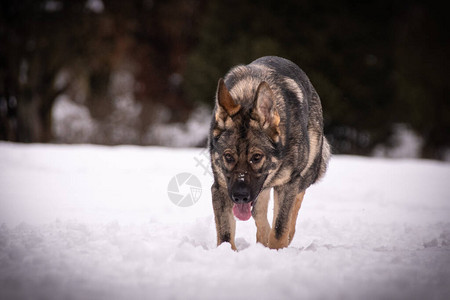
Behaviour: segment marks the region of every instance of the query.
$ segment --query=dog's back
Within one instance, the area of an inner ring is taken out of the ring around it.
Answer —
[[[280,126],[282,134],[281,141],[285,150],[286,160],[293,164],[302,178],[300,190],[305,189],[322,177],[326,170],[327,164],[331,154],[330,147],[327,140],[323,135],[323,122],[321,102],[317,93],[304,71],[291,61],[280,57],[272,56],[268,56],[257,59],[248,65],[234,67],[225,77],[225,83],[233,99],[245,109],[252,109],[256,91],[261,82],[266,81],[276,96],[278,112],[280,116]]]

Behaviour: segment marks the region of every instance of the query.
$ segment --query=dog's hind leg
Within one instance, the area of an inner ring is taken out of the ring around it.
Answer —
[[[270,231],[270,225],[267,219],[268,204],[270,196],[270,189],[264,189],[260,194],[254,207],[252,211],[252,215],[255,221],[257,229],[256,238],[258,243],[260,243],[267,247],[268,243],[268,238]]]
[[[281,187],[275,187],[274,196],[274,217],[271,231],[270,231],[268,243],[268,247],[272,249],[278,249],[286,247],[289,245],[291,236],[290,231],[292,227],[292,220],[294,216],[296,217],[301,204],[302,197],[298,198],[296,191],[297,183],[287,184]],[[302,193],[298,194],[302,196]]]

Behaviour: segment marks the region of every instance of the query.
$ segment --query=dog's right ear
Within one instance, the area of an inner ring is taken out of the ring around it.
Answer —
[[[280,134],[280,130],[279,126],[280,122],[280,117],[277,110],[275,105],[276,99],[274,94],[268,83],[263,81],[259,85],[257,89],[256,94],[254,113],[254,117],[259,121],[260,125],[275,142],[278,142]]]
[[[241,106],[234,101],[229,92],[222,78],[220,78],[218,84],[216,98],[217,103],[216,120],[221,119],[224,121],[228,116],[232,116],[240,110]]]

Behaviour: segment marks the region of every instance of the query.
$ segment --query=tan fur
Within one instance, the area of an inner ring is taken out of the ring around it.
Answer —
[[[255,120],[251,119],[249,123],[250,126],[256,128],[259,126],[259,122]]]
[[[241,106],[235,102],[233,98],[230,94],[224,83],[223,79],[220,79],[219,82],[218,86],[217,99],[220,106],[224,109],[225,109],[226,113],[231,116],[235,114],[240,110]],[[216,121],[218,116],[216,113]]]
[[[318,134],[312,129],[308,129],[309,143],[309,152],[308,161],[306,166],[301,173],[302,177],[303,176],[308,172],[316,157],[318,148],[320,147],[320,142],[318,139]]]
[[[303,191],[302,193],[298,194],[296,198],[290,213],[289,218],[287,229],[278,240],[275,236],[275,230],[274,228],[276,220],[276,216],[278,215],[280,205],[277,193],[274,193],[274,199],[275,197],[274,206],[274,214],[272,226],[272,229],[269,235],[268,243],[268,247],[272,249],[279,249],[287,247],[293,239],[295,233],[295,229],[298,213],[302,203],[305,192]]]
[[[278,113],[276,105],[277,99],[270,86],[267,82],[263,81],[259,84],[256,92],[257,96],[256,101],[256,112],[259,120],[259,124],[266,132],[270,138],[276,142],[278,142],[280,134],[279,123],[280,125],[280,117]]]
[[[301,192],[303,193],[298,194],[295,200],[293,207],[291,211],[291,215],[289,228],[289,243],[292,242],[295,232],[296,223],[299,211],[304,197],[305,191]]]
[[[236,220],[235,219],[232,210],[232,204],[228,202],[225,203],[213,202],[213,208],[215,212],[220,211],[220,214],[215,213],[215,219],[217,235],[217,244],[218,246],[225,241],[221,239],[220,233],[224,231],[229,233],[229,240],[226,242],[229,242],[233,250],[237,250],[235,243]]]
[[[288,246],[289,242],[289,233],[288,231],[284,233],[282,237],[278,240],[275,236],[275,228],[276,219],[279,213],[280,204],[280,200],[277,193],[275,191],[274,193],[274,211],[273,215],[272,228],[269,234],[268,243],[268,247],[271,249],[280,249]]]
[[[217,179],[219,182],[221,184],[225,186],[226,184],[226,179],[223,173],[218,172],[217,175],[218,173]],[[212,164],[213,171],[216,167],[217,168],[215,164]]]
[[[216,137],[223,131],[219,129],[218,129],[214,129],[213,132],[214,137]]]
[[[300,89],[298,85],[293,79],[286,77],[285,77],[284,81],[296,95],[300,102],[301,103],[303,102],[304,98],[302,90]]]
[[[258,82],[257,81],[249,80],[240,80],[230,91],[230,95],[235,99],[253,99],[255,90],[252,89],[248,86],[253,86],[257,87]]]
[[[266,74],[269,74],[274,71],[269,67],[265,65],[261,64],[254,64],[253,66],[257,68],[261,71]]]
[[[223,110],[223,109],[219,107],[216,112],[215,117],[216,123],[218,128],[222,129],[222,131],[225,127],[224,120],[225,117],[226,119],[226,114]]]
[[[228,214],[228,221],[231,226],[230,227],[231,230],[230,235],[231,237],[229,242],[231,246],[232,249],[236,251],[237,249],[235,243],[235,235],[236,225],[236,221],[231,211]],[[218,235],[217,240],[217,245],[219,246],[223,241],[220,240]],[[218,227],[220,226],[216,218],[216,227]]]
[[[267,190],[262,191],[259,196],[253,212],[253,216],[257,228],[257,232],[256,236],[257,242],[267,246],[269,233],[271,228],[267,219],[268,204],[270,196],[270,189],[265,189]]]
[[[275,236],[275,231],[273,230],[272,229],[269,235],[268,246],[271,249],[279,249],[287,247],[289,244],[289,232],[283,233],[282,237],[279,238],[281,239],[277,239]]]
[[[274,111],[272,123],[273,126],[277,128],[278,134],[280,134],[279,130],[278,126],[279,128],[280,121],[280,117],[277,111]]]
[[[238,82],[230,91],[230,95],[235,99],[254,99],[254,93],[259,85],[260,81],[246,78]],[[245,75],[249,73],[250,69],[246,66],[237,66],[232,71],[235,76],[245,78]],[[266,66],[262,65],[258,65],[254,64],[253,68],[258,69],[264,74],[269,74],[273,71]]]
[[[273,177],[277,174],[275,172],[269,175],[267,182],[272,182],[270,183],[274,186],[279,186],[284,184],[290,181],[291,177],[292,169],[290,168],[286,168],[281,170],[281,174],[279,175],[277,179],[272,181]]]
[[[231,248],[236,251],[237,249],[235,243],[235,237],[236,225],[236,221],[232,212],[229,213],[230,224],[232,225],[231,228],[231,238],[230,240]],[[219,243],[218,244],[219,246]]]
[[[233,127],[234,123],[231,117],[228,116],[225,121],[225,129],[229,129]]]
[[[331,156],[331,148],[326,138],[323,138],[322,153],[322,163],[320,166],[320,168],[318,178],[317,180],[321,179],[324,175],[326,171],[327,167],[327,164]]]
[[[274,193],[274,207],[272,223],[272,229],[275,225],[276,217],[277,217],[279,213],[279,209],[280,205],[278,195],[275,191]]]
[[[277,111],[275,111],[272,118],[272,130],[271,137],[274,141],[275,142],[279,142],[280,136],[281,134],[279,126],[280,122],[280,117]]]
[[[279,129],[280,121],[280,117],[276,109],[273,113],[272,119],[271,126],[268,125],[264,126],[264,127],[269,135],[274,141],[275,142],[279,142],[281,134],[280,127]],[[257,127],[261,126],[260,122],[255,120],[251,119],[249,123],[250,126],[254,128],[259,128]]]

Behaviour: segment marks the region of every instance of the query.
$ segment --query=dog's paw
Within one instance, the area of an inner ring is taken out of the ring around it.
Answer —
[[[277,249],[286,248],[289,244],[289,234],[283,234],[278,240],[276,237],[275,232],[276,231],[272,230],[269,235],[268,246],[271,249]]]

